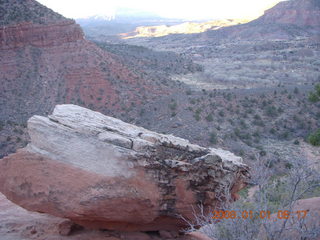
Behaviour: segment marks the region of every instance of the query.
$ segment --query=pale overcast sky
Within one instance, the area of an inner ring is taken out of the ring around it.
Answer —
[[[163,17],[176,18],[182,18],[201,19],[210,18],[214,19],[219,18],[242,18],[253,17],[261,15],[263,11],[271,7],[281,0],[195,0],[162,0],[158,1],[146,0],[38,0],[39,2],[69,18],[79,18],[97,15],[112,15],[117,8],[133,8],[155,13]]]

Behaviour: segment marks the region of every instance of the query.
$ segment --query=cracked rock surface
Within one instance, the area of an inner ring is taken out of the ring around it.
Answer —
[[[242,159],[227,151],[221,149],[205,148],[192,144],[187,140],[169,135],[159,134],[75,105],[57,105],[49,117],[33,116],[28,120],[28,127],[31,143],[25,148],[0,160],[0,190],[10,200],[28,210],[46,213],[59,217],[67,218],[78,224],[89,228],[128,231],[180,230],[188,225],[181,217],[193,221],[194,211],[200,203],[207,213],[218,206],[229,193],[236,199],[236,192],[244,187],[249,177],[248,167],[242,163]]]

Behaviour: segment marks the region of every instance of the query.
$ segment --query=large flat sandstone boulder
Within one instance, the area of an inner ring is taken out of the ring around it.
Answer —
[[[218,206],[229,192],[236,199],[236,192],[245,186],[248,179],[248,167],[241,162],[241,158],[221,149],[205,148],[192,144],[188,141],[174,136],[159,134],[75,105],[57,105],[54,110],[53,114],[47,117],[34,116],[28,120],[28,127],[31,143],[25,148],[0,160],[0,191],[10,200],[28,210],[46,213],[59,217],[67,218],[85,227],[131,231],[178,230],[187,226],[181,217],[193,221],[194,211],[200,203],[207,212]]]

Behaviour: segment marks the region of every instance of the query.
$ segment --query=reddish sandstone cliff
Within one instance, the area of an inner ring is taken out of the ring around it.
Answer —
[[[72,42],[79,40],[83,40],[84,35],[80,27],[72,20],[67,20],[68,19],[55,23],[48,25],[34,24],[30,22],[22,22],[12,26],[4,26],[0,27],[0,50],[9,49],[23,47],[28,45],[36,47],[42,47],[60,45],[65,43]]]

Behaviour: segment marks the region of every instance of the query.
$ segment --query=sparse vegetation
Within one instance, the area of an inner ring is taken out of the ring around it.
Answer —
[[[58,21],[64,19],[64,17],[48,8],[35,1],[19,1],[1,0],[0,16],[1,16],[0,22],[0,26],[13,24],[23,22],[30,22],[44,24],[50,22]]]
[[[292,212],[297,201],[306,197],[319,196],[320,178],[319,174],[307,166],[306,162],[296,159],[290,163],[286,163],[287,173],[281,176],[275,176],[271,174],[270,162],[263,162],[259,157],[252,167],[253,176],[252,183],[256,189],[253,196],[249,196],[249,191],[247,187],[240,192],[241,199],[235,202],[230,201],[216,210],[223,210],[228,209],[228,213],[234,213],[236,217],[218,217],[219,221],[213,220],[213,213],[205,215],[201,206],[195,223],[188,222],[190,225],[190,231],[195,230],[194,226],[202,226],[201,231],[213,239],[233,240],[266,239],[274,240],[281,239],[292,239],[292,232],[302,237],[294,239],[313,239],[312,236],[320,236],[320,230],[316,222],[308,221],[308,227],[304,218],[295,218],[293,222],[287,218],[279,219],[278,214],[284,211]],[[272,220],[277,218],[279,223]],[[227,197],[231,201],[231,196]],[[248,213],[248,218],[244,213]]]
[[[309,135],[308,139],[309,143],[315,146],[320,146],[320,128],[314,133]],[[313,103],[320,101],[320,84],[317,84],[315,87],[315,91],[310,93],[309,97],[309,101],[311,101]]]

